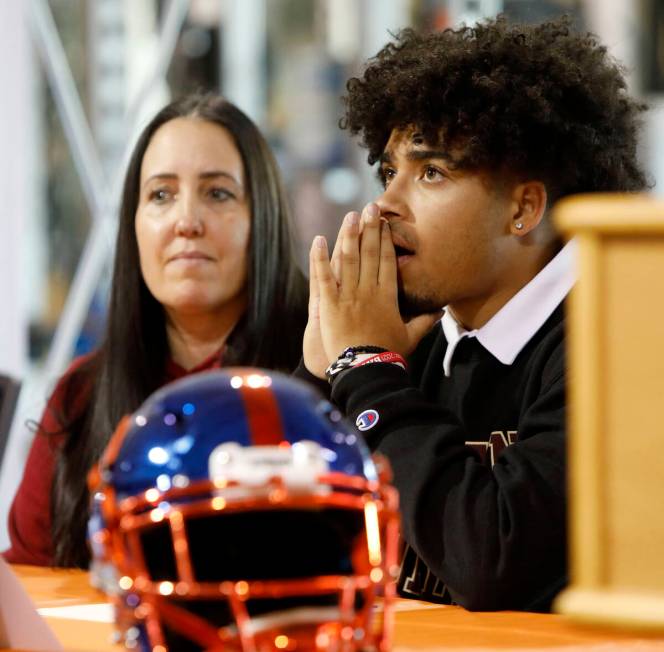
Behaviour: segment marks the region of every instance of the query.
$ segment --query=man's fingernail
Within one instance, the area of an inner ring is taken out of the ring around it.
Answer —
[[[349,225],[355,225],[359,224],[360,219],[360,215],[355,210],[347,215],[347,220]]]
[[[379,216],[380,215],[380,211],[378,206],[374,203],[370,203],[367,208],[367,213],[370,217],[375,218]]]
[[[326,242],[324,237],[319,235],[320,236],[316,236],[314,241],[317,248],[323,248],[326,246]]]

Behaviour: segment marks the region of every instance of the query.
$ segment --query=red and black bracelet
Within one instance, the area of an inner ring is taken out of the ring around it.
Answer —
[[[327,378],[330,383],[342,372],[349,369],[375,363],[382,363],[395,364],[399,366],[403,369],[406,369],[406,360],[399,354],[380,347],[372,346],[359,346],[349,347],[344,350],[335,361],[331,363],[325,372]]]

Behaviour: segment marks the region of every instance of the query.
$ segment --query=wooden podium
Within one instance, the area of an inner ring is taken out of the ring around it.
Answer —
[[[570,487],[570,586],[557,599],[555,609],[583,621],[664,631],[664,202],[644,195],[605,195],[579,196],[562,201],[554,210],[554,219],[561,233],[576,238],[579,279],[570,297],[568,324],[569,459]]]

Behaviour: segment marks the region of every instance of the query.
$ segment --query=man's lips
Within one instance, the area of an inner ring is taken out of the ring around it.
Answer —
[[[393,238],[392,238],[398,263],[400,266],[404,264],[414,256],[415,252],[413,246],[398,234],[393,234]]]
[[[402,268],[414,258],[414,254],[404,254],[402,255],[397,255],[397,266],[400,270]]]
[[[398,257],[409,256],[414,255],[414,252],[403,247],[399,246],[395,246],[395,253]]]

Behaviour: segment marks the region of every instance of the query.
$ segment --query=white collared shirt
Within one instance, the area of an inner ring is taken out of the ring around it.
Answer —
[[[446,309],[441,320],[441,324],[448,344],[443,363],[444,375],[450,377],[452,359],[455,349],[463,337],[476,337],[483,347],[502,363],[508,365],[512,364],[519,353],[545,322],[570,291],[576,279],[575,260],[575,242],[572,240],[566,244],[556,256],[526,285],[516,294],[481,328],[468,331],[456,321],[450,310]]]

